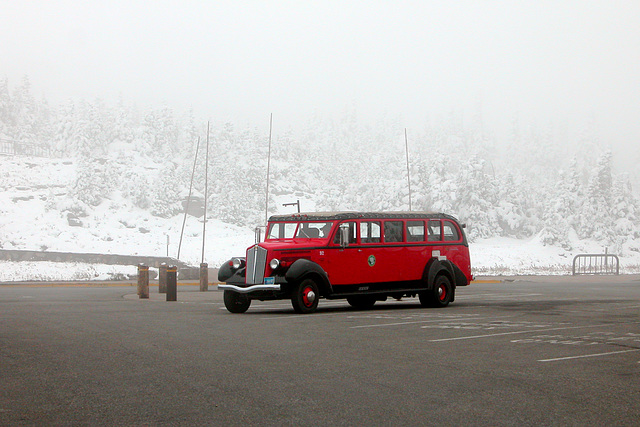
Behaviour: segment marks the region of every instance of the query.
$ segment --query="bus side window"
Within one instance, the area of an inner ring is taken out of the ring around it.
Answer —
[[[381,229],[380,222],[374,221],[376,222],[360,222],[360,233],[361,243],[380,243]]]
[[[354,222],[346,222],[341,224],[347,224],[349,228],[349,244],[355,244],[357,241],[357,232],[356,223]],[[339,244],[340,242],[340,230],[339,232],[340,227],[336,227],[336,231],[334,237],[333,243],[335,244]]]
[[[448,221],[445,221],[443,225],[444,235],[444,240],[447,241],[458,241],[459,239],[459,234],[454,224]]]
[[[385,242],[389,243],[398,242],[402,242],[403,238],[403,225],[402,221],[384,221],[384,236]]]
[[[431,242],[441,241],[442,240],[441,229],[441,224],[439,220],[430,220],[428,223],[428,241]]]
[[[407,242],[425,242],[425,232],[424,221],[407,221],[406,228]]]

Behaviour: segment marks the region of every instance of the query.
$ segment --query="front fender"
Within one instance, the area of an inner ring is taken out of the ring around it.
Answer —
[[[218,271],[218,282],[227,282],[231,278],[235,276],[242,277],[244,276],[245,267],[236,270],[232,266],[230,260],[221,265]]]
[[[331,286],[327,275],[323,268],[316,263],[306,259],[298,259],[288,269],[285,274],[285,278],[287,282],[292,283],[298,282],[306,276],[310,274],[318,276],[322,283],[318,283],[325,292],[330,292]]]
[[[235,272],[235,271],[230,264],[230,260],[222,264],[218,271],[218,281],[222,282],[226,282]]]

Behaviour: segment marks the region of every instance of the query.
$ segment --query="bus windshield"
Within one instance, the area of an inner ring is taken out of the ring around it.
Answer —
[[[267,239],[301,239],[324,238],[328,238],[333,222],[277,222],[275,223],[271,223],[267,234]]]

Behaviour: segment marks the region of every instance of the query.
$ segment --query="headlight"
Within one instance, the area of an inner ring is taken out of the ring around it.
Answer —
[[[274,258],[269,263],[270,268],[273,270],[277,269],[280,265],[280,261],[278,259]]]
[[[238,258],[233,258],[232,261],[232,267],[235,269],[239,269],[242,265],[242,260]]]

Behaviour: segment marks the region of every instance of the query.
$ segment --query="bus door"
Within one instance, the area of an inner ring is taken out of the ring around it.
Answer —
[[[328,275],[330,281],[333,286],[357,283],[359,281],[358,272],[353,269],[357,262],[358,255],[357,240],[357,223],[354,221],[346,221],[340,223],[335,227],[334,234],[329,247],[324,251],[325,267],[325,271]],[[348,227],[348,246],[344,248],[340,246],[340,227]]]
[[[392,280],[397,274],[398,269],[391,264],[392,260],[382,242],[382,221],[345,221],[342,225],[347,224],[349,232],[348,247],[340,248],[339,226],[335,233],[332,242],[332,249],[328,250],[325,255],[327,260],[328,275],[332,285],[348,285],[374,283]]]

